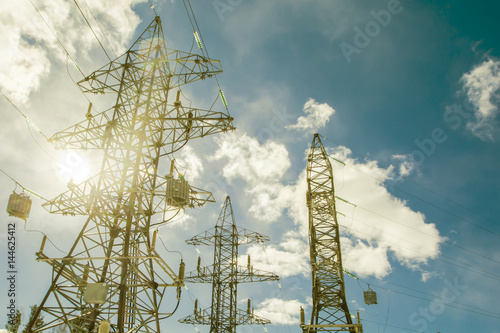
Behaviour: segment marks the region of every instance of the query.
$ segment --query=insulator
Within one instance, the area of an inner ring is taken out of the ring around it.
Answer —
[[[44,248],[46,241],[47,237],[45,234],[44,237],[43,237],[39,252],[42,253],[43,253]]]
[[[174,158],[171,162],[170,171],[170,175],[173,175],[174,169],[175,160]]]
[[[87,113],[86,114],[86,118],[88,119],[92,118],[91,110],[92,108],[92,102],[90,102]]]
[[[26,120],[32,128],[33,127],[37,132],[41,133],[41,131],[38,127],[30,118],[26,116],[25,118]]]
[[[174,102],[174,106],[178,111],[181,106],[180,97],[180,95],[181,91],[179,89],[177,92],[176,101]]]
[[[247,304],[247,311],[248,315],[251,315],[251,301],[249,297]]]
[[[188,119],[187,123],[186,128],[187,133],[189,134],[192,128],[193,118],[193,113],[190,111],[188,115]]]
[[[198,299],[195,300],[194,309],[194,313],[197,314],[198,304]]]
[[[185,265],[185,264],[181,258],[181,261],[179,269],[179,279],[181,283],[182,285],[184,281]]]
[[[152,252],[155,248],[156,240],[158,232],[156,229],[153,233],[153,236],[151,246],[151,250]]]
[[[197,31],[194,31],[194,36],[198,46],[202,51],[203,47],[199,36]]]
[[[223,104],[226,108],[227,110],[228,105],[224,94],[222,90],[219,90],[220,96]]]
[[[99,323],[98,333],[109,333],[110,331],[110,322],[108,321],[101,321],[100,325]]]
[[[88,276],[90,271],[89,264],[87,263],[84,268],[83,279],[84,282],[86,283],[88,279]]]
[[[251,259],[249,254],[248,256],[248,269],[250,269],[251,263]]]
[[[305,325],[305,313],[303,308],[301,306],[300,311],[300,319],[301,325]]]
[[[39,198],[45,200],[41,195],[33,191],[28,188],[24,188],[24,191],[28,193],[33,195],[34,196]]]
[[[201,259],[200,255],[198,258],[197,267],[197,271],[200,271]]]

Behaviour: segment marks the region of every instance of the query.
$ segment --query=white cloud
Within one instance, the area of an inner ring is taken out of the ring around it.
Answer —
[[[337,199],[337,210],[346,215],[346,219],[340,219],[340,224],[344,226],[343,230],[352,238],[353,236],[363,241],[355,244],[347,242],[341,245],[349,249],[344,251],[344,267],[361,275],[374,275],[382,277],[390,273],[389,255],[393,256],[399,262],[413,269],[417,269],[429,259],[435,258],[439,252],[439,245],[443,240],[434,224],[426,222],[423,214],[414,211],[403,201],[395,197],[387,191],[383,182],[389,179],[393,173],[394,167],[380,168],[375,161],[360,162],[350,157],[350,150],[344,147],[339,147],[331,153],[336,158],[346,163],[341,180],[337,178],[335,182],[343,182],[342,191],[335,193],[340,197],[356,205],[356,208]],[[334,163],[332,167],[337,168],[338,164]],[[375,258],[369,261],[364,258]]]
[[[325,126],[329,119],[336,111],[326,103],[321,104],[317,103],[314,99],[310,98],[304,105],[303,110],[306,116],[302,116],[297,119],[297,123],[292,125],[284,126],[289,129],[293,129],[304,130],[310,133],[314,132],[318,129]]]
[[[297,300],[284,300],[276,298],[270,298],[265,300],[259,304],[258,308],[255,309],[255,314],[256,314],[270,320],[274,324],[291,325],[295,325],[299,324],[299,320],[300,308],[305,308],[307,305]]]
[[[374,161],[367,160],[360,162],[350,157],[351,151],[343,146],[336,149],[328,149],[331,156],[346,163],[345,167],[333,162],[334,174],[339,176],[335,180],[336,185],[343,183],[342,189],[335,194],[357,206],[355,207],[337,199],[337,210],[347,216],[343,218],[339,213],[339,223],[341,227],[344,268],[358,275],[367,276],[386,277],[391,271],[391,258],[412,269],[421,270],[428,260],[437,257],[442,239],[434,224],[426,222],[423,214],[412,210],[405,201],[400,200],[387,191],[383,182],[394,175],[394,167],[382,168]],[[274,196],[263,196],[265,185],[262,184],[253,188],[259,190],[260,195],[255,195],[251,211],[255,216],[267,221],[276,222],[285,210],[287,215],[293,219],[295,229],[288,227],[278,246],[269,246],[264,254],[262,247],[252,247],[248,251],[252,256],[256,268],[271,270],[267,265],[271,265],[273,272],[283,277],[309,274],[308,255],[308,213],[305,202],[306,182],[304,170],[300,175],[296,185],[284,185],[275,181],[273,186]],[[338,168],[344,168],[343,172],[338,172]]]
[[[71,55],[81,66],[97,54],[89,52],[99,47],[97,41],[74,4],[67,2],[62,3],[54,0],[40,1],[34,1],[40,15],[28,0],[11,2],[1,2],[0,7],[0,41],[3,46],[4,53],[0,60],[0,88],[17,103],[26,103],[31,92],[38,90],[43,79],[48,77],[55,60],[59,66],[65,66],[66,58],[66,53],[54,36],[54,33]],[[124,2],[116,0],[104,2],[93,0],[87,2],[92,11],[86,6],[81,6],[82,10],[111,57],[113,57],[106,40],[93,19],[92,12],[97,19],[113,49],[118,52],[123,52],[124,48],[128,43],[141,19],[131,9],[134,4],[145,1],[129,0]],[[103,52],[99,49],[98,56],[103,56]],[[70,63],[71,69],[75,68]]]
[[[178,171],[190,182],[192,182],[199,179],[203,173],[203,164],[201,159],[194,151],[190,146],[185,146],[180,152],[175,164]]]
[[[374,276],[378,278],[382,278],[391,272],[391,268],[387,254],[387,248],[383,246],[374,246],[368,245],[358,239],[359,240],[353,240],[346,237],[341,237],[343,266],[350,272],[354,272],[361,276]]]
[[[215,141],[219,144],[219,148],[211,158],[215,160],[225,158],[229,159],[223,169],[224,177],[230,182],[236,178],[241,178],[253,186],[260,183],[274,182],[282,177],[291,164],[288,157],[288,152],[285,146],[274,141],[268,141],[262,145],[255,139],[240,131],[235,131],[223,136],[216,137]]]
[[[398,173],[400,178],[409,176],[416,168],[417,167],[413,161],[412,163],[411,155],[409,154],[402,155],[400,154],[396,154],[391,157],[395,160],[399,162]]]
[[[309,245],[302,239],[291,237],[285,235],[285,240],[279,246],[271,245],[264,248],[262,245],[254,245],[248,248],[246,254],[250,255],[253,266],[257,269],[271,272],[278,275],[281,278],[285,278],[298,275],[302,275],[306,278],[310,271],[309,260]],[[246,260],[244,257],[240,261]]]
[[[224,178],[230,183],[236,179],[241,179],[245,181],[247,186],[245,191],[252,196],[252,204],[249,210],[253,216],[263,221],[272,222],[276,221],[281,215],[283,210],[293,193],[281,184],[281,180],[291,165],[286,147],[274,141],[269,140],[265,143],[261,144],[255,139],[239,131],[235,131],[224,136],[216,137],[215,140],[219,146],[215,154],[209,158],[215,160],[225,159],[227,161],[222,170]]]
[[[431,259],[437,257],[442,239],[435,225],[427,222],[424,215],[411,209],[406,202],[392,195],[385,187],[384,182],[398,173],[402,176],[410,173],[414,169],[412,165],[405,164],[405,157],[396,155],[395,159],[401,163],[396,173],[394,165],[384,168],[379,167],[376,161],[365,160],[359,161],[351,157],[351,151],[344,146],[326,150],[332,157],[344,162],[345,166],[333,162],[336,189],[336,195],[357,206],[355,207],[337,199],[337,209],[345,218],[339,214],[339,221],[344,239],[343,243],[344,267],[356,274],[381,278],[391,273],[391,264],[393,260],[412,269],[423,271],[422,267]],[[262,144],[245,133],[235,132],[215,139],[219,147],[211,159],[223,161],[223,175],[228,182],[244,181],[237,185],[250,196],[251,204],[249,212],[259,220],[268,223],[286,223],[286,216],[292,219],[293,224],[283,227],[284,233],[278,245],[272,245],[264,252],[261,247],[252,247],[248,250],[257,269],[270,270],[282,277],[309,274],[308,255],[308,212],[305,202],[307,185],[306,180],[305,165],[295,184],[283,184],[285,174],[290,166],[286,147],[274,141],[268,141]],[[270,264],[272,269],[266,266]]]
[[[494,125],[492,124],[499,112],[498,108],[500,83],[500,61],[489,59],[473,68],[470,72],[463,75],[461,80],[464,86],[465,91],[469,100],[475,106],[475,120],[467,122],[467,128],[475,135],[484,140],[493,140]]]

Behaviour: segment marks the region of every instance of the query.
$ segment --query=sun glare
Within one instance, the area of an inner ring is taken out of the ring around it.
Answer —
[[[60,157],[58,165],[59,175],[63,180],[68,182],[72,181],[74,184],[78,184],[84,181],[90,177],[90,167],[86,159],[80,154],[74,151],[70,151],[65,153]]]

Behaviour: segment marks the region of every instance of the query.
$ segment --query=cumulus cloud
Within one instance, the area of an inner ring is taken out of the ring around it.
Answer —
[[[411,155],[407,154],[401,155],[403,154],[396,154],[392,156],[392,159],[397,161],[399,162],[399,166],[397,166],[397,172],[399,177],[406,177],[410,175],[415,170],[417,166],[416,165],[412,160]]]
[[[415,211],[404,201],[392,195],[386,188],[384,182],[396,176],[407,176],[413,169],[406,156],[393,156],[399,166],[380,167],[376,161],[355,159],[348,148],[340,146],[333,148],[326,147],[328,155],[346,164],[345,165],[332,161],[337,196],[343,200],[337,200],[338,219],[341,227],[344,268],[361,276],[386,277],[391,271],[391,265],[395,262],[422,272],[427,261],[438,256],[440,244],[443,240],[434,224],[429,222],[422,213]],[[308,263],[308,212],[305,200],[307,188],[305,163],[295,182],[285,184],[284,180],[290,164],[286,147],[272,140],[262,144],[245,133],[236,131],[228,135],[216,138],[219,148],[210,159],[223,161],[223,176],[229,182],[243,181],[239,185],[250,197],[252,203],[248,211],[252,216],[265,223],[283,223],[282,229],[286,231],[276,245],[270,246],[265,250],[260,246],[249,247],[248,251],[256,268],[272,271],[282,277],[298,275],[308,276],[310,269]]]
[[[226,158],[227,162],[223,169],[223,173],[226,179],[230,182],[236,178],[240,178],[252,185],[269,182],[282,177],[291,164],[288,156],[288,152],[285,146],[274,141],[268,141],[264,144],[260,144],[257,139],[249,136],[245,132],[235,131],[223,136],[216,137],[215,139],[219,147],[211,159],[217,160]],[[280,163],[275,163],[275,161],[280,161]]]
[[[0,88],[17,103],[27,103],[30,93],[38,89],[43,79],[48,77],[51,70],[51,65],[57,60],[63,67],[66,60],[66,53],[57,40],[58,39],[75,60],[81,65],[87,61],[91,51],[99,46],[93,34],[83,19],[79,11],[73,3],[51,0],[35,2],[36,8],[28,1],[3,2],[0,6],[0,40],[3,46],[4,53],[0,60]],[[109,52],[113,49],[117,52],[122,52],[129,41],[141,19],[132,11],[132,6],[146,0],[128,0],[124,2],[116,0],[103,2],[94,0],[89,0],[88,6],[82,6],[82,10]],[[106,34],[106,38],[101,32],[97,24],[92,18],[92,14],[99,20],[99,24]]]
[[[284,175],[291,165],[288,155],[288,151],[284,145],[271,140],[266,141],[264,144],[260,144],[257,139],[249,136],[245,133],[239,131],[235,131],[227,135],[214,138],[219,146],[215,153],[208,159],[215,160],[225,160],[226,162],[222,170],[224,178],[230,183],[236,179],[240,179],[246,182],[246,192],[251,195],[252,200],[252,204],[249,210],[253,216],[263,221],[270,222],[274,222],[280,217],[288,199],[293,193],[282,186],[281,181]]]
[[[500,61],[489,59],[475,67],[469,72],[464,74],[461,79],[468,99],[473,105],[475,109],[475,120],[467,122],[467,128],[475,135],[484,140],[494,140],[493,134],[495,130],[493,122],[496,118],[499,112],[498,106],[499,100],[500,78]]]
[[[195,181],[199,179],[203,173],[204,169],[203,168],[203,164],[201,159],[194,151],[190,146],[185,146],[180,152],[176,160],[176,166],[179,172],[186,177],[189,182]]]
[[[336,111],[326,103],[321,104],[317,103],[314,99],[310,98],[304,105],[303,110],[306,116],[302,116],[298,118],[296,124],[290,125],[285,126],[286,128],[291,129],[303,130],[309,133],[315,132],[318,129],[325,126],[329,119]]]
[[[309,276],[310,268],[308,260],[309,258],[309,246],[305,240],[300,238],[294,237],[288,233],[284,235],[285,240],[277,246],[273,245],[265,247],[261,245],[254,245],[248,248],[246,253],[252,258],[252,263],[255,268],[266,271],[271,271],[281,277],[279,278],[287,278],[292,276],[301,275],[305,277]]]
[[[275,298],[269,298],[260,303],[259,305],[255,310],[255,314],[256,314],[270,320],[274,324],[291,325],[295,325],[299,324],[299,320],[300,308],[305,308],[307,305],[297,300],[286,300]]]
[[[338,147],[334,149],[328,149],[330,156],[344,162],[346,166],[333,162],[336,188],[342,188],[335,194],[344,200],[337,200],[337,207],[339,214],[340,231],[343,236],[341,241],[344,267],[348,270],[361,276],[375,276],[381,279],[391,273],[391,262],[395,261],[412,269],[417,269],[425,273],[423,269],[428,260],[438,256],[440,244],[443,240],[434,224],[428,222],[423,214],[411,209],[406,202],[395,197],[385,189],[384,182],[396,174],[394,165],[386,168],[379,167],[376,161],[360,161],[351,157],[351,151],[345,147]],[[267,184],[253,183],[245,190],[255,196],[250,212],[264,221],[285,223],[278,218],[285,213],[291,218],[293,225],[285,227],[288,231],[284,233],[278,245],[273,245],[265,249],[255,246],[248,249],[256,268],[268,270],[270,264],[273,272],[283,277],[298,275],[308,276],[310,269],[308,263],[308,213],[305,201],[306,193],[306,174],[304,169],[300,174],[296,184],[285,185],[275,179],[272,184],[272,191],[265,191]],[[245,174],[247,180],[257,180]],[[257,196],[252,190],[261,193]],[[269,192],[273,195],[262,195]],[[232,172],[232,177],[238,177]]]
[[[387,275],[391,270],[391,266],[387,254],[387,247],[384,246],[370,245],[363,242],[359,239],[354,240],[346,237],[341,237],[340,241],[342,245],[344,269],[348,267],[348,271],[354,272],[361,276],[374,276],[378,278],[381,278]]]
[[[343,181],[342,190],[335,194],[352,204],[337,199],[337,209],[347,216],[340,221],[345,234],[362,242],[346,242],[341,245],[348,249],[343,251],[345,267],[356,272],[361,275],[374,275],[378,277],[383,277],[390,273],[390,267],[388,259],[392,257],[409,268],[416,269],[438,255],[440,244],[443,240],[434,224],[427,222],[424,215],[411,209],[406,202],[395,197],[385,189],[384,181],[389,180],[395,167],[382,168],[374,161],[367,161],[361,162],[351,157],[351,151],[345,147],[338,147],[330,152],[334,157],[344,162],[346,167],[334,163],[334,169],[344,168],[342,179],[336,179],[336,182]],[[364,258],[376,258],[368,263]]]

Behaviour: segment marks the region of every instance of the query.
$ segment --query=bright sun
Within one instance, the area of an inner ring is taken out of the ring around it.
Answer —
[[[58,168],[60,174],[59,175],[63,180],[69,182],[71,179],[76,185],[84,181],[90,177],[90,169],[89,165],[87,161],[82,155],[77,152],[73,151],[69,151],[64,153],[59,159]]]

